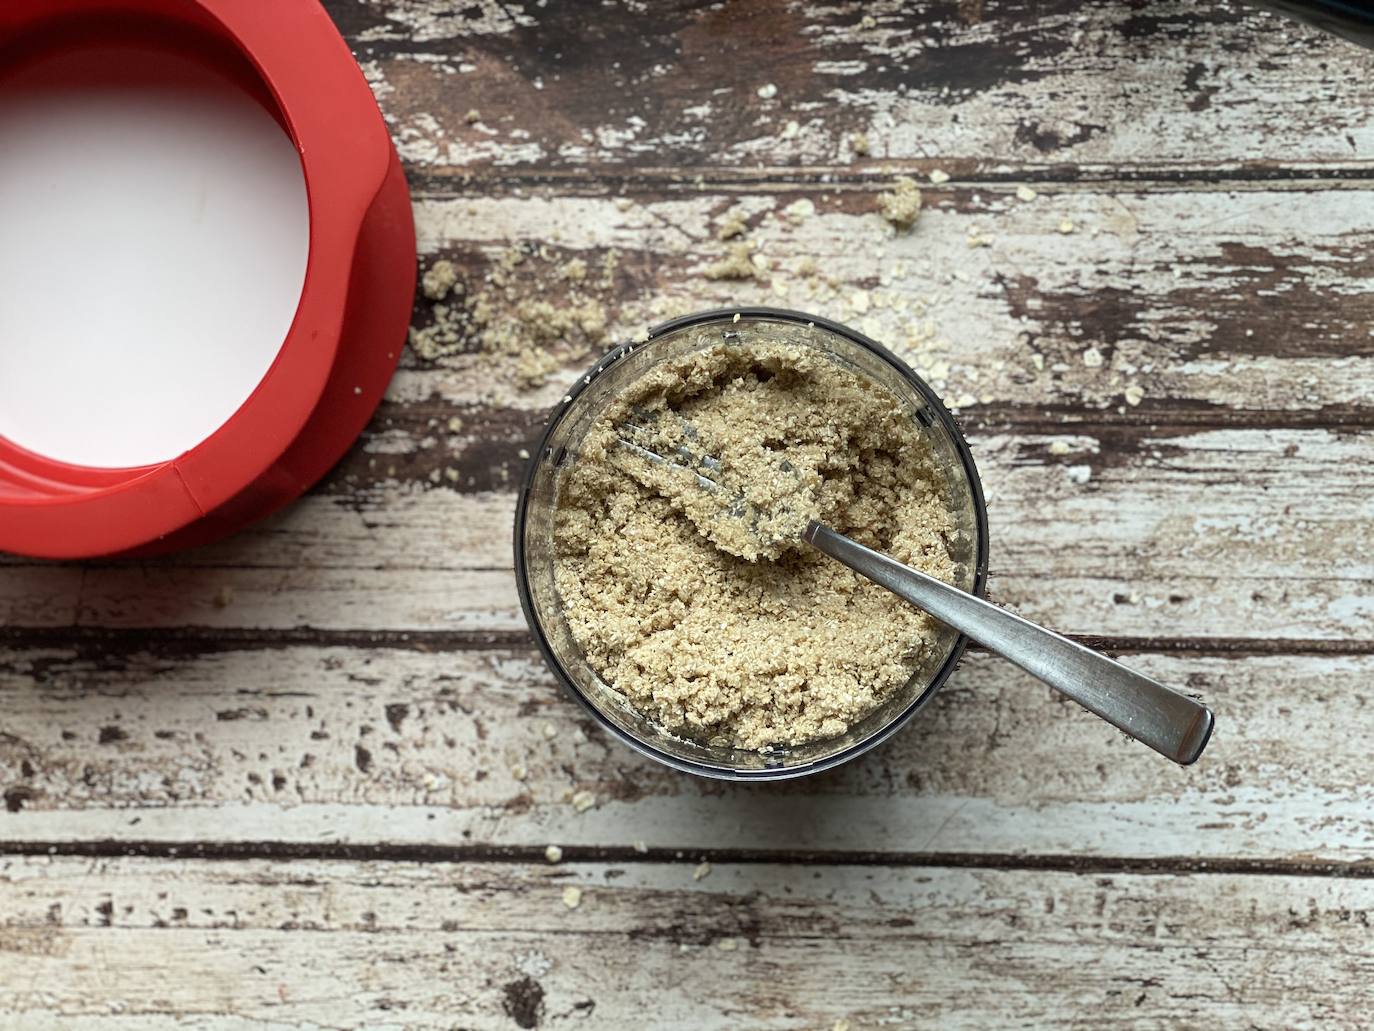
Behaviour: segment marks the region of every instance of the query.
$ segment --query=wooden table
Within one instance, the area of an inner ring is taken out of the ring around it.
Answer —
[[[423,264],[450,258],[489,328],[515,324],[535,301],[608,313],[609,327],[552,346],[559,368],[533,390],[469,321],[449,354],[409,356],[371,430],[331,478],[287,514],[221,545],[161,562],[0,565],[0,1025],[12,1028],[403,1028],[1368,1027],[1374,1016],[1374,475],[1374,56],[1234,3],[705,3],[330,0],[374,88],[411,174]],[[986,654],[974,653],[921,718],[889,744],[844,769],[798,783],[742,788],[668,773],[611,741],[556,687],[530,644],[516,600],[508,538],[522,452],[589,353],[675,311],[759,302],[807,308],[860,325],[913,361],[961,411],[991,499],[993,597],[1205,698],[1218,714],[1215,742],[1195,768],[1177,769]],[[924,181],[926,209],[910,234],[895,233],[874,211],[896,174]],[[733,211],[767,267],[746,281],[707,278],[729,247],[716,233]],[[443,316],[420,298],[417,328]],[[571,258],[592,271],[569,283]]]

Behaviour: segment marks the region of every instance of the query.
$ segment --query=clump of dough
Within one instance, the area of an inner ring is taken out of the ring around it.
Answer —
[[[752,258],[752,246],[747,242],[740,242],[730,246],[725,257],[707,267],[703,273],[706,278],[714,280],[741,280],[758,278],[758,269]]]
[[[458,278],[455,267],[450,260],[437,260],[422,276],[422,287],[425,297],[434,301],[439,301],[445,298],[456,283]]]
[[[898,230],[908,230],[913,226],[920,214],[922,203],[922,195],[914,179],[906,176],[899,176],[894,181],[892,190],[879,195],[879,213]]]
[[[942,475],[919,425],[887,389],[842,367],[818,350],[798,344],[715,345],[654,367],[619,396],[589,431],[560,486],[555,519],[555,580],[572,634],[592,667],[639,711],[672,733],[709,743],[757,750],[840,736],[899,691],[947,639],[931,618],[800,542],[799,534],[811,517],[948,582],[956,574],[950,544],[955,532]],[[683,445],[694,459],[703,458],[719,490],[703,490],[693,475],[645,460],[621,442],[628,434],[652,450]]]

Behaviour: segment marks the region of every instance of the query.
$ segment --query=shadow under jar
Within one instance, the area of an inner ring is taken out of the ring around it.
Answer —
[[[949,544],[955,567],[954,586],[982,596],[987,570],[987,515],[978,475],[966,443],[955,422],[932,389],[909,368],[879,344],[846,327],[803,313],[765,308],[711,310],[673,320],[652,330],[646,342],[625,345],[604,356],[577,384],[553,414],[537,452],[533,456],[518,501],[515,524],[515,567],[522,608],[544,658],[565,687],[607,730],[638,751],[673,768],[698,775],[733,780],[775,780],[802,776],[840,765],[885,741],[909,720],[948,678],[966,646],[966,637],[940,624],[933,649],[904,685],[842,735],[798,745],[778,744],[759,750],[709,744],[672,734],[639,712],[587,662],[566,619],[556,583],[555,517],[562,483],[588,433],[625,389],[661,363],[722,345],[782,344],[815,350],[852,373],[882,385],[909,413],[942,473],[946,504],[956,527]]]

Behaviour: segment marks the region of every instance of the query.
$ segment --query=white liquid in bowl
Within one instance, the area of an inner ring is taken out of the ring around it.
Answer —
[[[170,460],[205,440],[247,400],[279,353],[299,303],[309,246],[309,212],[300,160],[291,141],[268,112],[229,80],[186,59],[148,49],[100,47],[52,57],[0,78],[0,437],[52,459],[90,466],[119,468]]]

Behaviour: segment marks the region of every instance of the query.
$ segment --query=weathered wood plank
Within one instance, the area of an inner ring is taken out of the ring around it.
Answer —
[[[638,839],[660,848],[1284,859],[1351,862],[1369,858],[1374,832],[1374,791],[1365,775],[1373,656],[1235,657],[1133,654],[1128,663],[1204,697],[1218,712],[1218,733],[1201,763],[1184,771],[1173,767],[989,655],[973,654],[917,722],[887,746],[840,770],[796,784],[744,787],[685,778],[640,758],[599,731],[528,651],[456,652],[302,647],[198,653],[153,647],[76,653],[64,648],[7,653],[0,668],[5,737],[0,737],[0,791],[12,812],[0,811],[0,839],[66,842],[105,840],[535,845],[546,843],[628,847]],[[599,805],[581,814],[568,803],[573,790],[594,791]]]
[[[429,260],[442,256],[456,261],[469,295],[485,295],[501,321],[513,322],[533,302],[570,293],[558,277],[561,263],[580,256],[595,270],[611,254],[617,265],[609,280],[593,274],[576,292],[605,309],[611,341],[628,339],[666,316],[714,307],[763,303],[806,310],[854,324],[907,359],[947,397],[973,413],[1014,415],[1043,406],[1129,411],[1127,388],[1139,388],[1139,405],[1211,410],[1221,422],[1229,410],[1267,413],[1279,425],[1286,413],[1367,410],[1374,387],[1374,294],[1367,286],[1374,273],[1374,196],[1368,189],[1314,190],[1295,184],[1236,189],[1181,187],[1063,187],[1018,201],[1012,185],[929,187],[926,210],[912,233],[895,235],[876,213],[878,194],[891,180],[876,176],[859,183],[783,186],[726,193],[710,188],[626,196],[421,197],[417,202],[421,249]],[[431,362],[410,359],[389,395],[399,403],[447,404],[465,417],[474,404],[536,410],[554,402],[595,355],[585,346],[561,351],[566,365],[541,391],[520,388],[513,361],[468,352]],[[711,280],[704,273],[732,244],[714,239],[722,217],[733,211],[747,217],[748,239],[768,266],[755,280]],[[530,256],[496,290],[485,280],[507,247],[522,247]],[[799,219],[785,209],[803,199],[816,213]],[[434,320],[428,303],[415,311],[419,328]],[[471,333],[462,351],[478,349]]]
[[[1374,495],[1368,490],[1372,432],[1309,430],[1151,430],[1148,426],[1078,425],[1061,432],[979,434],[972,439],[991,507],[993,595],[1028,615],[1069,632],[1117,637],[1374,640]],[[89,626],[508,632],[523,630],[511,567],[512,493],[469,494],[431,476],[450,459],[444,448],[411,444],[410,455],[395,455],[395,476],[366,479],[366,451],[359,452],[331,483],[284,515],[220,545],[169,560],[78,567],[12,563],[0,567],[0,622],[17,627]],[[514,481],[523,462],[513,441],[484,453]]]
[[[859,165],[885,158],[969,174],[1019,167],[1073,176],[1098,168],[1246,170],[1328,165],[1367,168],[1374,151],[1368,83],[1374,61],[1362,50],[1238,3],[1103,5],[1018,0],[833,3],[770,2],[719,6],[688,3],[602,3],[592,18],[575,5],[332,0],[327,5],[357,52],[391,123],[399,149],[412,168],[454,173],[481,167],[713,169],[759,165]],[[855,133],[866,134],[869,155],[855,154]]]
[[[664,1027],[801,1029],[881,1026],[967,1028],[1016,1025],[1063,1028],[1186,1026],[1363,1027],[1374,970],[1367,929],[1374,912],[1374,882],[1327,879],[1117,875],[1095,878],[1041,872],[721,865],[694,882],[691,864],[436,865],[331,863],[192,863],[5,860],[0,866],[0,1006],[22,1026],[162,1028],[199,1020],[235,1028],[257,1021],[298,1028],[501,1028],[586,1024],[611,1028],[642,1027],[645,1012]],[[583,891],[576,910],[562,904],[562,891],[574,885]]]

